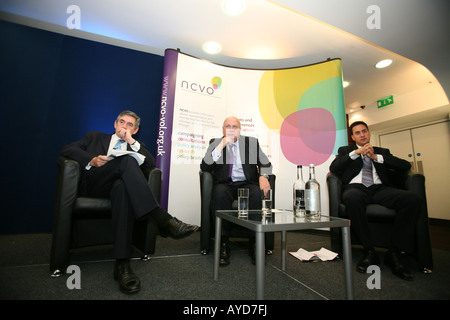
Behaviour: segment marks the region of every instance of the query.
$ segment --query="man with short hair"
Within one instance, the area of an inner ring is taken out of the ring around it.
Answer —
[[[139,131],[140,119],[133,111],[122,111],[114,123],[115,133],[111,134],[95,131],[90,131],[80,140],[63,147],[61,151],[61,155],[77,161],[82,169],[81,194],[89,197],[110,198],[111,202],[113,232],[114,242],[114,257],[116,261],[114,271],[114,278],[119,281],[121,291],[125,293],[132,293],[140,291],[140,281],[131,268],[129,261],[131,254],[131,244],[133,228],[136,219],[154,219],[162,231],[175,238],[181,238],[189,235],[197,230],[198,226],[188,225],[173,217],[160,207],[158,201],[153,194],[137,160],[130,155],[125,155],[114,158],[109,156],[114,150],[133,151],[139,153],[145,157],[141,166],[151,168],[155,167],[155,160],[143,143],[132,137]]]
[[[237,199],[237,194],[238,188],[249,188],[249,209],[261,209],[261,193],[271,189],[269,182],[269,175],[272,174],[272,166],[269,160],[260,147],[258,139],[240,135],[241,125],[239,119],[233,116],[225,118],[222,128],[223,137],[211,140],[210,144],[200,166],[202,171],[211,172],[214,180],[214,184],[212,194],[212,199],[214,204],[213,213],[217,210],[231,210],[233,201]],[[229,235],[231,226],[227,221],[223,221],[220,258],[220,265],[228,265],[230,256],[229,243]],[[253,245],[250,243],[250,250],[253,260]]]
[[[421,200],[415,193],[393,187],[389,180],[388,169],[403,171],[409,171],[411,167],[410,163],[391,154],[389,149],[371,146],[370,141],[370,132],[367,124],[361,121],[357,121],[350,126],[351,137],[355,145],[340,147],[337,156],[330,166],[330,172],[339,176],[342,181],[342,200],[345,205],[347,215],[351,218],[352,229],[360,240],[365,251],[365,256],[357,265],[357,272],[366,273],[368,266],[381,264],[372,244],[366,213],[366,206],[372,203],[379,204],[395,210],[396,214],[394,225],[394,230],[391,236],[391,245],[385,257],[385,261],[395,275],[406,280],[413,280],[413,273],[404,261],[405,253],[412,253],[414,248],[414,241],[415,229],[419,212]]]

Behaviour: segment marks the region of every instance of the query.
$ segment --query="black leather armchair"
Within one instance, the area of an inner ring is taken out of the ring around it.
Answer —
[[[432,254],[429,231],[428,216],[425,188],[425,177],[421,174],[410,172],[402,173],[390,172],[390,177],[396,187],[403,189],[409,190],[418,194],[423,199],[421,208],[417,223],[415,242],[415,257],[421,271],[425,273],[431,273],[433,268]],[[395,216],[395,211],[377,204],[371,204],[367,206],[367,214],[371,235],[375,246],[385,248],[389,247],[390,238],[393,228],[393,223]],[[329,204],[330,216],[347,218],[345,211],[345,206],[341,201],[341,191],[342,183],[339,177],[333,174],[329,173],[327,177],[327,182],[329,194]],[[331,242],[332,250],[341,254],[341,237],[340,230],[334,227],[331,231]],[[352,236],[352,243],[357,244],[357,239]]]
[[[50,260],[50,269],[52,277],[57,277],[63,273],[68,265],[71,249],[84,247],[93,245],[108,244],[113,242],[111,220],[111,204],[109,199],[79,197],[81,171],[78,162],[61,156],[57,160],[57,178],[55,202],[55,210],[52,242]],[[146,221],[137,221],[134,227],[133,238],[133,245],[144,253],[142,260],[147,260],[149,255],[154,253],[155,249],[156,236],[158,232],[158,228],[155,222],[150,219]],[[157,168],[150,169],[142,169],[157,200],[160,198],[161,180],[161,171]]]
[[[209,253],[212,238],[214,238],[215,226],[215,219],[212,219],[212,200],[211,198],[213,186],[213,177],[211,173],[200,171],[200,183],[201,205],[201,228],[200,249],[202,254],[206,254]],[[244,228],[238,226],[232,229],[231,233],[231,237],[247,237],[251,236],[251,232]],[[266,250],[273,250],[274,246],[274,233],[265,233],[265,246]],[[269,175],[269,181],[272,191],[272,205],[275,209],[275,185],[276,175]],[[237,209],[237,201],[233,201],[233,209]]]

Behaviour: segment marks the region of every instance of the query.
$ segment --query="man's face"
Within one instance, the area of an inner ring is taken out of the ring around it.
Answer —
[[[361,124],[354,127],[353,126],[351,138],[355,141],[358,146],[363,146],[366,144],[370,142],[370,132],[366,126],[362,124]]]
[[[234,141],[238,140],[240,136],[240,124],[239,120],[233,117],[232,117],[225,119],[223,126],[223,135],[226,137],[234,137]]]
[[[114,125],[116,133],[117,134],[119,130],[123,130],[124,129],[128,131],[133,135],[140,129],[135,127],[136,121],[137,120],[133,117],[128,115],[124,115],[117,120],[115,121]]]

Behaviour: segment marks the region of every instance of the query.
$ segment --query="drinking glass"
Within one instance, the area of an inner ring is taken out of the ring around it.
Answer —
[[[267,214],[272,212],[272,190],[268,190],[264,192],[265,191],[261,190],[262,208],[263,213]]]
[[[249,206],[249,189],[247,188],[239,188],[238,191],[238,207],[239,215],[248,214]]]

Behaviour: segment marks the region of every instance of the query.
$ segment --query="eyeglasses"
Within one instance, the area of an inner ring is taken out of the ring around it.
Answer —
[[[223,127],[226,129],[232,129],[237,130],[235,129],[239,129],[241,128],[237,125],[232,125],[228,124]]]

